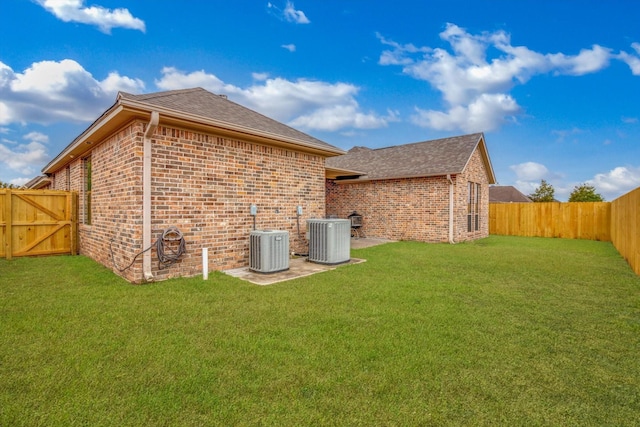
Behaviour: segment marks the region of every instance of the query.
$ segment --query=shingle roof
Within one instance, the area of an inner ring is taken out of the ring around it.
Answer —
[[[121,92],[118,99],[130,100],[154,106],[158,106],[178,112],[186,113],[239,127],[251,129],[260,132],[293,139],[312,146],[333,151],[339,154],[342,150],[327,143],[259,113],[229,100],[224,96],[214,94],[202,88],[191,88],[193,89],[176,90],[154,93],[137,95]]]
[[[506,203],[513,202],[517,203],[526,202],[532,202],[532,200],[526,196],[514,187],[512,186],[490,186],[489,189],[489,201],[495,203]]]
[[[326,165],[331,168],[360,171],[366,174],[365,178],[370,180],[456,174],[463,172],[473,153],[480,143],[484,144],[482,132],[466,135],[376,149],[369,149],[362,147],[356,147],[344,155],[326,159]],[[487,165],[490,178],[494,178],[490,163]],[[489,162],[488,156],[485,161]]]

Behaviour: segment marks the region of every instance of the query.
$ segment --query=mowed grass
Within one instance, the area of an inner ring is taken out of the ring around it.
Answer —
[[[12,261],[0,260],[0,426],[255,425],[329,425],[370,426],[448,425],[511,426],[562,425],[637,426],[640,418],[640,281],[609,242],[493,236],[480,241],[454,245],[399,242],[351,252],[366,262],[263,288],[216,272],[205,282],[201,277],[168,281],[142,286],[132,286],[85,257],[20,258]]]

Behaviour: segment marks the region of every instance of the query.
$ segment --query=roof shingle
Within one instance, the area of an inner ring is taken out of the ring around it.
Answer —
[[[475,149],[483,139],[482,133],[466,135],[376,149],[367,149],[359,146],[342,156],[327,158],[326,163],[327,167],[340,169],[360,171],[366,174],[366,178],[371,180],[428,176],[433,176],[462,173]]]
[[[492,203],[507,203],[514,202],[518,203],[529,202],[533,201],[514,187],[512,186],[490,186],[489,189],[489,201]]]
[[[140,102],[152,106],[157,106],[179,112],[187,113],[200,117],[226,123],[235,126],[252,129],[256,131],[296,140],[308,145],[330,150],[339,153],[341,150],[325,142],[245,107],[227,99],[227,97],[214,94],[202,88],[193,88],[191,89],[176,90],[154,93],[137,95],[120,92],[119,98]]]

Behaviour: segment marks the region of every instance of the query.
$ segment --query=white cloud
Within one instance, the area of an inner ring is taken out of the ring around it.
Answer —
[[[41,143],[45,144],[49,142],[49,136],[42,133],[34,131],[33,131],[25,135],[24,135],[23,139],[29,140],[29,141]]]
[[[155,81],[156,86],[160,89],[165,90],[171,90],[198,87],[204,88],[214,93],[229,92],[234,93],[238,90],[232,85],[226,85],[215,75],[206,73],[204,70],[195,71],[187,74],[173,67],[164,67],[161,71],[162,75],[161,79]]]
[[[268,79],[269,75],[268,73],[259,73],[254,72],[252,75],[253,80],[260,81],[264,81]]]
[[[539,181],[548,178],[549,174],[547,167],[542,164],[534,162],[527,162],[514,165],[510,166],[510,169],[514,171],[518,180],[521,181]]]
[[[97,26],[103,32],[109,34],[113,28],[122,28],[138,30],[145,32],[145,23],[141,19],[133,17],[129,10],[124,8],[119,8],[112,10],[99,6],[92,6],[88,7],[84,6],[84,0],[36,0],[40,5],[59,19],[65,22],[74,22]]]
[[[633,124],[638,123],[639,119],[636,117],[622,117],[621,119],[623,123],[628,124]]]
[[[606,200],[611,200],[619,196],[640,186],[640,166],[636,167],[626,166],[619,166],[605,173],[596,174],[593,179],[587,181],[586,183],[594,186],[598,192],[604,196]]]
[[[535,162],[526,162],[508,167],[515,173],[516,177],[515,186],[523,193],[527,195],[534,193],[539,186],[540,186],[541,180],[544,180],[553,186],[555,191],[554,194],[557,199],[559,194],[563,194],[564,189],[562,187],[558,187],[557,182],[559,175],[551,172],[545,165]]]
[[[80,122],[93,120],[113,103],[118,90],[137,93],[143,90],[145,84],[140,80],[121,76],[116,72],[112,72],[104,81],[97,80],[76,61],[66,59],[61,61],[43,61],[34,63],[22,73],[16,73],[8,65],[0,63],[0,125],[31,122],[47,124],[58,121]]]
[[[6,165],[9,169],[24,175],[33,175],[39,166],[43,166],[49,158],[46,146],[48,142],[48,136],[38,132],[31,132],[23,137],[27,142],[23,144],[15,143],[11,143],[11,147],[7,145],[5,139],[0,144],[0,162]]]
[[[406,65],[415,62],[412,58],[406,56],[407,53],[415,54],[416,53],[427,53],[433,50],[430,48],[419,48],[412,44],[408,44],[402,45],[391,40],[388,40],[379,33],[375,34],[382,44],[393,47],[393,50],[383,51],[379,61],[380,65]]]
[[[411,117],[411,121],[417,125],[437,130],[442,130],[451,131],[459,128],[468,133],[494,130],[502,124],[510,117],[517,115],[522,110],[511,96],[502,94],[482,94],[475,100],[466,106],[460,105],[454,106],[446,112],[431,110],[423,110],[416,108],[417,113]]]
[[[636,54],[630,54],[626,52],[622,51],[617,57],[624,62],[629,66],[631,70],[633,75],[640,75],[640,43],[632,43],[631,47],[635,50]]]
[[[326,131],[334,131],[347,128],[364,129],[372,129],[386,127],[388,122],[394,120],[394,116],[382,117],[372,114],[367,114],[360,112],[357,103],[349,105],[339,105],[320,108],[306,115],[300,116],[289,122],[292,126],[310,129],[314,129]]]
[[[99,82],[100,91],[106,94],[114,94],[120,91],[131,93],[140,93],[144,88],[144,83],[142,80],[119,75],[117,72],[110,72],[107,78]]]
[[[294,44],[288,44],[284,45],[281,45],[281,47],[291,52],[295,52],[296,50],[296,45]]]
[[[8,183],[18,187],[20,187],[22,186],[31,180],[33,178],[29,178],[28,177],[24,178],[17,178],[11,179]]]
[[[586,132],[586,131],[575,127],[571,129],[551,130],[551,134],[556,136],[557,137],[556,141],[559,142],[563,142],[569,137],[582,134]]]
[[[598,45],[594,45],[591,49],[582,49],[578,55],[574,56],[568,56],[561,53],[551,54],[546,55],[553,69],[556,74],[565,74],[578,76],[595,72],[607,67],[612,56],[610,49],[602,47]]]
[[[300,24],[308,24],[311,22],[306,16],[304,12],[296,9],[292,1],[287,1],[284,9],[283,10],[278,7],[274,4],[270,2],[267,3],[267,7],[273,14],[279,18],[293,23]]]
[[[389,115],[385,117],[372,113],[362,112],[355,98],[359,90],[356,86],[345,83],[329,83],[321,81],[300,79],[292,81],[281,78],[270,78],[265,74],[253,74],[255,84],[245,88],[225,83],[216,76],[202,70],[189,73],[171,67],[167,67],[162,70],[163,77],[155,82],[160,89],[171,90],[200,86],[212,92],[227,94],[242,105],[260,112],[272,118],[306,129],[331,131],[351,127],[359,129],[379,128],[386,126],[389,121],[395,120],[395,116]]]
[[[513,46],[509,34],[503,31],[487,32],[480,34],[471,34],[455,24],[448,24],[440,34],[441,39],[448,44],[450,48],[417,47],[412,44],[400,44],[377,35],[382,44],[389,47],[382,52],[378,64],[401,66],[404,73],[416,79],[427,81],[441,93],[448,108],[442,111],[418,109],[418,113],[414,118],[414,123],[440,130],[491,130],[523,111],[517,102],[508,92],[517,84],[524,84],[535,75],[551,73],[577,76],[598,71],[608,66],[610,59],[615,58],[610,49],[597,45],[582,50],[576,55],[540,53],[523,46]]]
[[[284,16],[287,21],[292,22],[299,24],[309,24],[310,20],[306,16],[304,12],[295,9],[293,2],[287,1],[284,11]]]

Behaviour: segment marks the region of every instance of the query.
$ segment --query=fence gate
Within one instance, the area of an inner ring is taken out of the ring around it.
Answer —
[[[0,189],[0,256],[9,259],[13,257],[60,254],[77,254],[77,194],[73,192],[46,190],[28,190]]]

